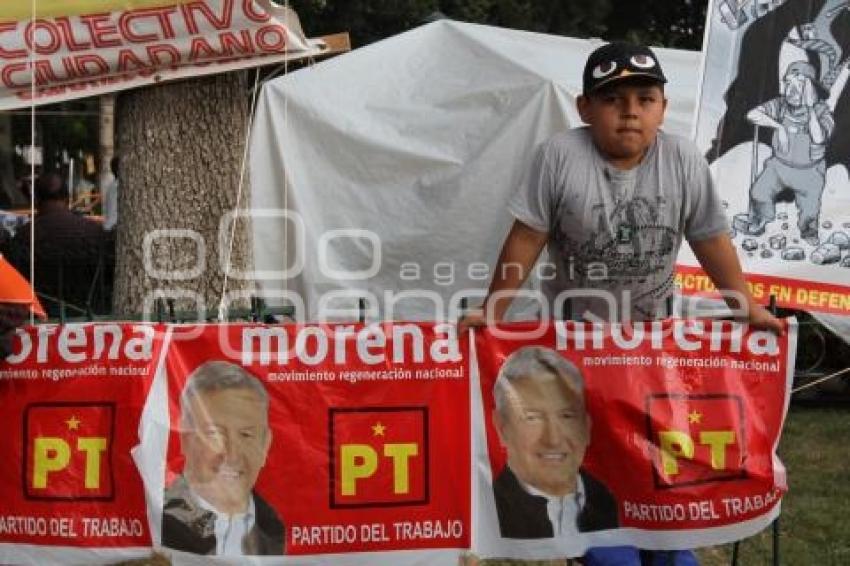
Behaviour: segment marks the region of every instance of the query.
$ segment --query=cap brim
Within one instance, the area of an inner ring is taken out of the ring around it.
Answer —
[[[629,74],[623,75],[623,74],[610,77],[603,80],[593,86],[588,92],[594,92],[605,86],[615,83],[637,79],[651,79],[659,83],[664,84],[667,82],[666,78],[660,77],[656,74],[636,72],[630,72]]]
[[[36,316],[43,319],[48,318],[32,288],[24,277],[16,270],[0,255],[0,302],[10,304],[25,306]]]

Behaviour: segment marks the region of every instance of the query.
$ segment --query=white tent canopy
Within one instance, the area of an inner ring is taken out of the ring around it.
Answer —
[[[440,20],[265,84],[252,133],[251,172],[255,262],[266,297],[302,297],[306,319],[327,318],[330,309],[356,308],[359,295],[367,299],[369,318],[432,319],[447,315],[453,298],[484,292],[511,220],[504,204],[525,173],[535,146],[560,130],[580,125],[574,102],[581,89],[581,74],[585,59],[599,42]],[[699,52],[660,49],[656,50],[669,80],[666,130],[689,136],[697,91]],[[385,295],[386,290],[396,293],[395,301]]]

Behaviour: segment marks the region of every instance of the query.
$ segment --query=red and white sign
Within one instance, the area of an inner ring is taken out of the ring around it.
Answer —
[[[0,478],[4,511],[0,520],[0,542],[40,546],[104,548],[143,548],[152,545],[143,483],[130,451],[139,443],[139,424],[161,353],[163,328],[150,325],[112,324],[44,325],[19,331],[15,352],[0,367],[0,401],[3,407],[3,424],[7,440],[2,443]],[[0,543],[2,562],[19,561],[4,553],[7,546]]]
[[[260,382],[269,396],[268,421],[272,441],[253,491],[272,508],[285,527],[285,551],[287,555],[313,555],[419,549],[462,549],[470,547],[470,432],[468,366],[454,338],[454,325],[389,323],[372,325],[304,326],[207,326],[193,341],[174,340],[167,354],[172,431],[167,464],[167,485],[184,473],[186,464],[179,435],[180,397],[188,378],[203,364],[214,359],[236,364]]]
[[[785,470],[775,453],[788,402],[794,362],[795,325],[783,336],[748,330],[740,324],[726,321],[671,320],[655,322],[607,325],[555,322],[542,337],[533,340],[501,339],[486,331],[476,341],[488,459],[476,493],[485,511],[476,526],[485,556],[539,557],[539,553],[501,534],[494,501],[494,481],[510,462],[509,451],[519,449],[497,433],[494,385],[511,353],[536,345],[569,361],[584,385],[583,404],[589,418],[589,439],[580,468],[585,484],[586,506],[592,501],[587,475],[604,487],[616,509],[607,520],[562,538],[520,530],[521,538],[537,538],[554,551],[553,556],[580,555],[597,541],[661,549],[690,548],[729,542],[759,532],[778,514],[780,497],[786,491]],[[583,444],[570,439],[570,423],[564,432],[552,432],[537,444],[537,451],[579,450]],[[543,419],[547,409],[523,405],[527,418]],[[563,406],[568,413],[582,412],[581,395],[577,403]],[[527,327],[519,325],[501,329],[514,336]],[[514,455],[515,468],[522,462]]]
[[[0,111],[90,96],[177,79],[225,72],[314,56],[322,52],[322,43],[305,38],[295,11],[269,0],[77,0],[73,2],[34,2],[35,12],[25,3],[5,3],[0,9]]]

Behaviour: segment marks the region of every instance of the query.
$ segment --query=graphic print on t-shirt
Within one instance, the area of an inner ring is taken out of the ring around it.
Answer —
[[[547,250],[549,263],[540,263],[537,275],[542,293],[553,316],[577,319],[593,317],[611,320],[635,319],[646,320],[666,316],[673,291],[673,263],[683,238],[701,240],[729,232],[725,211],[716,196],[705,160],[688,140],[661,132],[638,166],[627,170],[618,170],[600,155],[587,128],[577,128],[555,136],[541,146],[525,181],[509,203],[509,209],[517,221],[548,235]]]
[[[565,226],[560,224],[554,235],[555,244],[561,249],[574,250],[573,261],[576,277],[597,284],[605,285],[612,289],[618,287],[644,289],[633,297],[636,308],[642,311],[641,302],[665,297],[672,283],[671,258],[677,251],[677,234],[674,228],[663,224],[666,199],[659,194],[653,201],[643,196],[636,196],[629,200],[617,200],[612,208],[601,201],[591,206],[594,229],[583,241],[576,241],[570,238]]]

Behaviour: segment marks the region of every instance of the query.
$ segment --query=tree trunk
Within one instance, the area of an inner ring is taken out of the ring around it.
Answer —
[[[126,92],[119,97],[117,108],[117,152],[121,156],[115,280],[113,301],[115,314],[130,315],[151,311],[155,297],[163,295],[177,297],[177,310],[201,311],[215,314],[222,295],[225,275],[219,257],[219,245],[227,249],[231,233],[229,226],[220,240],[219,228],[222,217],[235,208],[250,107],[245,71],[165,84]],[[234,269],[251,270],[250,224],[243,218],[238,221],[231,259]],[[227,290],[254,290],[253,283],[229,276]],[[248,180],[246,174],[241,203],[247,209],[249,200]]]

